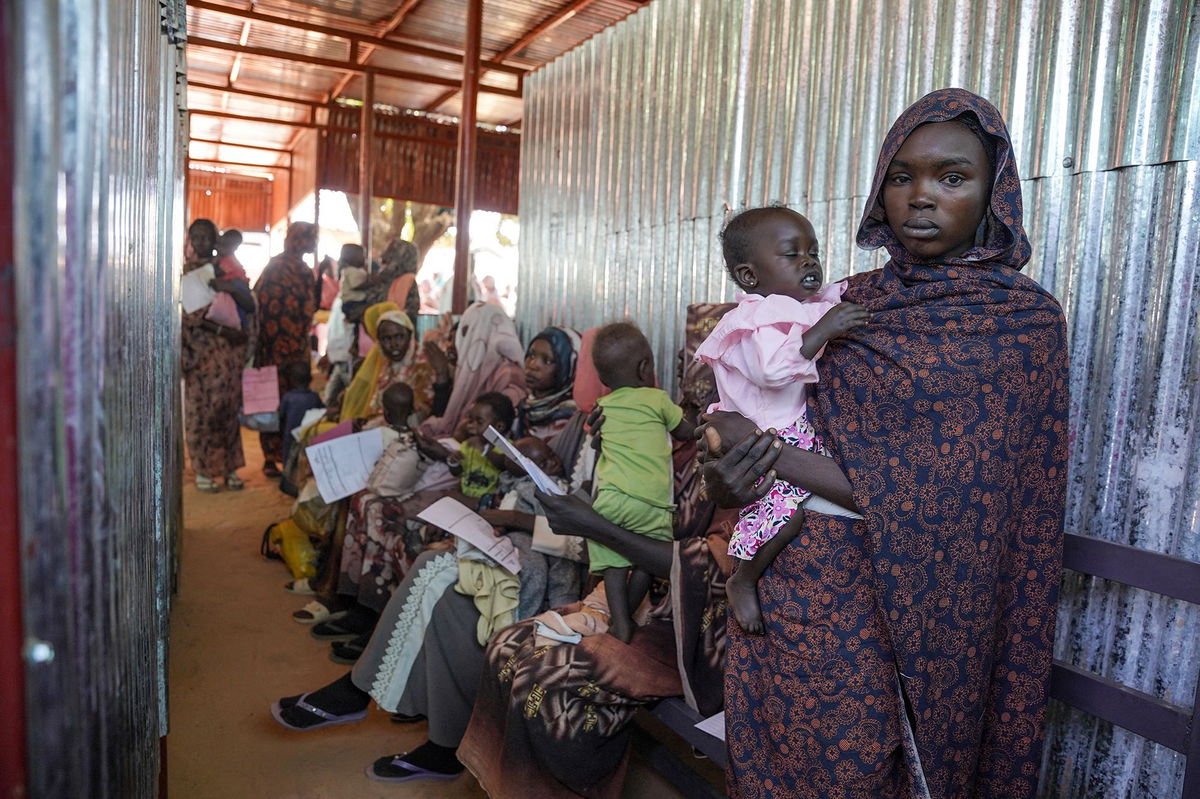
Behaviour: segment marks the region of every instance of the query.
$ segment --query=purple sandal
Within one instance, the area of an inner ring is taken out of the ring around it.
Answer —
[[[307,702],[308,693],[300,696],[293,706],[305,711],[322,719],[324,721],[308,726],[301,727],[292,724],[285,720],[282,715],[283,708],[280,701],[273,702],[270,709],[272,717],[282,726],[288,729],[296,731],[309,731],[335,725],[353,723],[364,719],[368,713],[366,707],[362,711],[341,715],[334,715]]]
[[[372,780],[388,783],[400,783],[415,780],[453,780],[458,778],[462,771],[452,774],[432,771],[418,767],[404,760],[407,752],[392,756],[386,756],[378,759],[366,768],[366,775]],[[394,775],[380,774],[376,769],[380,767],[391,769],[403,769],[404,773]]]

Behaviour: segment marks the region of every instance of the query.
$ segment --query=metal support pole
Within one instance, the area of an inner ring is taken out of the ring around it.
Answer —
[[[374,133],[373,114],[375,79],[374,74],[368,73],[364,77],[364,87],[359,140],[359,188],[361,243],[368,266],[371,258],[370,226],[372,203],[373,173],[373,150]]]
[[[322,138],[323,132],[319,129],[314,133],[315,152],[313,156],[314,170],[314,182],[313,186],[314,198],[314,214],[313,221],[318,233],[318,247],[314,254],[314,267],[319,265],[321,256],[319,247],[320,235],[320,212],[321,208],[320,197],[321,180],[323,171],[324,143]]]
[[[483,0],[469,0],[463,63],[462,101],[456,171],[456,238],[455,245],[456,253],[453,279],[452,308],[454,313],[461,314],[467,306],[467,289],[470,276],[470,246],[469,223],[474,204],[476,153],[476,111],[480,72],[480,56]]]

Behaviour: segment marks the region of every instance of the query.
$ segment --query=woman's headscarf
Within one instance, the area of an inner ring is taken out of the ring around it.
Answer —
[[[830,342],[819,362],[820,381],[811,387],[808,413],[826,448],[848,476],[862,522],[809,513],[803,531],[814,542],[863,542],[875,601],[842,606],[833,626],[841,631],[880,629],[882,637],[853,643],[884,647],[894,655],[923,772],[933,795],[1026,796],[1036,791],[1061,560],[1067,453],[1068,367],[1065,319],[1052,295],[1019,272],[1031,250],[1022,226],[1020,187],[1006,126],[991,102],[958,88],[928,94],[902,114],[885,139],[858,236],[861,247],[886,247],[892,258],[883,269],[852,277],[844,299],[865,304],[871,321]],[[987,220],[977,245],[958,257],[931,261],[912,257],[890,232],[878,201],[886,170],[907,136],[920,125],[965,117],[984,133],[994,168]],[[789,546],[766,579],[763,613],[789,624],[773,597],[815,607],[827,584],[800,576],[799,550]],[[762,757],[773,745],[738,726],[730,740],[744,740],[730,755],[736,764]],[[872,681],[848,692],[868,706],[885,690]],[[740,641],[732,640],[728,663],[757,662]],[[775,691],[802,690],[787,679]],[[767,635],[802,635],[794,629],[773,630]]]
[[[885,247],[899,273],[908,264],[929,263],[911,255],[898,241],[887,222],[881,198],[881,193],[888,168],[909,135],[923,124],[952,121],[963,123],[980,139],[989,157],[993,170],[991,197],[976,246],[954,259],[938,259],[937,263],[966,265],[1001,264],[1019,270],[1029,261],[1031,248],[1022,225],[1022,200],[1020,182],[1007,127],[998,110],[985,99],[962,89],[946,89],[930,93],[909,107],[895,122],[885,138],[856,240],[863,249]]]
[[[416,246],[411,242],[401,239],[393,239],[388,245],[380,258],[383,269],[399,275],[414,273],[418,270],[419,252]]]
[[[579,333],[571,328],[551,326],[538,333],[530,342],[530,349],[537,340],[543,340],[550,346],[555,359],[555,381],[550,393],[537,399],[531,393],[518,408],[522,434],[531,434],[532,429],[542,428],[568,419],[577,411],[573,396],[573,390],[581,341]]]
[[[423,431],[430,435],[446,435],[453,431],[461,416],[480,394],[485,393],[484,386],[490,385],[495,373],[508,365],[519,371],[525,353],[512,320],[498,307],[476,302],[463,313],[455,337],[457,356],[452,392],[445,411],[440,417],[428,419],[423,425]],[[516,398],[515,406],[525,394],[523,390]]]
[[[378,328],[385,321],[397,324],[413,333],[403,364],[407,366],[411,365],[415,348],[415,330],[409,317],[394,304],[386,302],[370,306],[363,314],[364,325],[369,336],[376,342],[360,366],[344,395],[339,420],[344,421],[364,416],[370,407],[378,386],[379,375],[388,364],[388,360],[378,343]]]

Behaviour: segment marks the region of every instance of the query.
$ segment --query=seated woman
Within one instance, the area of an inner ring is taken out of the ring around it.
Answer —
[[[346,646],[334,648],[335,659],[354,659],[365,645],[380,611],[386,606],[393,590],[425,545],[407,523],[434,500],[430,496],[414,497],[415,481],[399,493],[383,497],[367,490],[352,497],[339,562],[336,598],[320,603],[331,610],[329,621],[314,629],[314,636],[322,640],[338,641],[360,637]],[[462,447],[451,457],[462,458],[457,467],[459,485],[436,493],[438,497],[450,495],[473,507],[484,496],[495,492],[501,470],[486,459],[482,435],[489,425],[504,433],[508,432],[516,412],[504,394],[483,394],[468,410],[455,435]],[[421,453],[423,445],[414,438],[414,447]],[[430,459],[422,454],[423,472]]]
[[[409,422],[415,425],[428,413],[433,397],[432,368],[414,352],[412,321],[392,303],[379,303],[368,308],[364,315],[366,330],[375,343],[342,396],[331,401],[331,411],[336,408],[340,422],[352,421],[358,430],[384,424],[383,394],[388,387],[396,383],[404,383],[412,389],[414,410]],[[338,513],[349,503],[326,504],[318,494],[303,453],[304,446],[316,435],[334,426],[330,421],[309,426],[301,435],[295,458],[285,467],[289,481],[304,487],[291,516],[309,535],[336,538]],[[330,597],[333,587],[328,570],[312,580],[301,580],[289,585],[290,590],[303,594],[323,593]],[[317,608],[306,608],[296,620],[310,623],[329,614]],[[334,551],[340,550],[340,541],[336,541]]]
[[[625,725],[638,705],[659,697],[683,694],[697,698],[702,712],[719,710],[724,631],[723,578],[724,545],[735,513],[713,520],[714,537],[693,536],[680,543],[649,541],[608,524],[578,499],[539,497],[551,528],[594,537],[660,577],[667,577],[674,557],[676,571],[671,600],[658,609],[657,619],[640,628],[629,645],[603,635],[587,637],[577,646],[524,636],[537,628],[533,621],[522,622],[494,634],[490,652],[505,641],[531,644],[526,658],[505,655],[504,661],[532,673],[538,668],[538,652],[545,647],[547,674],[534,678],[563,693],[561,703],[545,703],[543,713],[528,723],[552,730],[563,726],[549,717],[577,697],[579,740],[562,740],[562,746],[588,749],[570,757],[570,765],[586,782],[619,791],[625,744]],[[280,699],[271,710],[281,725],[300,731],[363,719],[371,697],[385,710],[399,713],[404,720],[429,719],[429,741],[411,752],[379,759],[368,772],[376,779],[397,782],[419,779],[451,779],[463,770],[455,754],[467,728],[485,664],[485,647],[479,637],[480,610],[472,598],[452,589],[461,580],[457,560],[453,552],[432,549],[420,555],[393,594],[364,653],[350,674],[312,693]],[[572,611],[604,616],[603,591],[563,610],[570,620]],[[680,502],[697,501],[693,470],[684,469]],[[687,642],[682,675],[672,652],[677,632]],[[494,773],[476,769],[474,754],[467,762],[491,791]],[[603,736],[590,721],[597,712],[605,720]],[[558,618],[546,616],[550,629],[562,632]],[[704,512],[689,512],[678,518],[709,518]],[[500,736],[492,744],[514,747]],[[523,749],[518,755],[537,768]],[[674,608],[675,629],[667,618]],[[694,464],[694,449],[685,460]],[[526,763],[514,766],[524,774]],[[553,775],[545,784],[558,785]]]
[[[591,635],[574,645],[537,637],[538,623],[531,620],[503,629],[492,640],[485,665],[485,649],[478,636],[481,614],[473,598],[452,590],[460,578],[455,554],[444,549],[424,552],[395,591],[364,654],[350,673],[315,692],[281,699],[271,707],[277,722],[290,729],[306,730],[361,720],[372,697],[383,710],[401,713],[403,720],[429,719],[429,741],[411,752],[379,759],[368,772],[378,780],[398,782],[424,778],[448,779],[462,772],[456,749],[494,797],[497,787],[546,785],[610,786],[619,793],[628,723],[637,707],[653,699],[683,694],[698,697],[701,713],[719,710],[724,633],[723,563],[727,530],[674,543],[652,541],[612,526],[575,497],[541,498],[551,526],[593,537],[662,578],[675,572],[670,601],[656,611],[659,618],[638,629],[629,645],[606,635]],[[525,719],[523,709],[536,682],[548,691],[536,717]],[[605,613],[601,594],[561,612]],[[487,692],[476,703],[476,689],[485,673],[484,692],[512,687],[511,703]],[[674,643],[677,633],[688,640],[682,673],[675,659]],[[541,746],[544,739],[567,753],[527,751],[530,740]],[[551,773],[541,771],[542,756],[562,761]],[[527,730],[503,729],[517,717]],[[561,713],[580,723],[563,725]],[[735,517],[728,513],[717,521],[721,526]],[[501,768],[517,770],[501,779]],[[500,748],[507,750],[501,767]]]
[[[523,369],[520,364],[525,354],[513,323],[499,308],[477,302],[463,313],[454,338],[455,362],[453,384],[445,411],[441,415],[428,418],[420,425],[419,432],[424,436],[435,439],[451,435],[457,427],[467,408],[482,394],[493,392],[504,394],[515,406],[519,405],[528,393]]]
[[[571,328],[551,326],[544,329],[532,339],[525,353],[524,366],[525,382],[530,393],[517,407],[516,437],[533,436],[546,441],[551,440],[565,428],[577,409],[573,396],[573,390],[581,341],[580,334]]]

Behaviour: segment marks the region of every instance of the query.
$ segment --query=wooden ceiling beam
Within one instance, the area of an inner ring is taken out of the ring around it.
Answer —
[[[236,18],[262,22],[357,42],[360,48],[365,45],[380,49],[386,49],[462,65],[462,50],[443,50],[384,37],[358,33],[330,26],[300,21],[263,12],[220,5],[206,0],[188,0],[188,7],[222,14]],[[488,69],[515,75],[519,77],[527,73],[527,69],[502,63],[497,59],[485,62]]]
[[[310,65],[334,70],[347,71],[365,74],[369,72],[378,76],[427,84],[451,87],[458,87],[461,83],[453,79],[419,73],[360,64],[345,60],[323,58],[261,47],[243,46],[233,43],[193,36],[188,39],[188,46],[204,47]],[[521,91],[481,85],[479,91],[498,95],[521,98]]]

